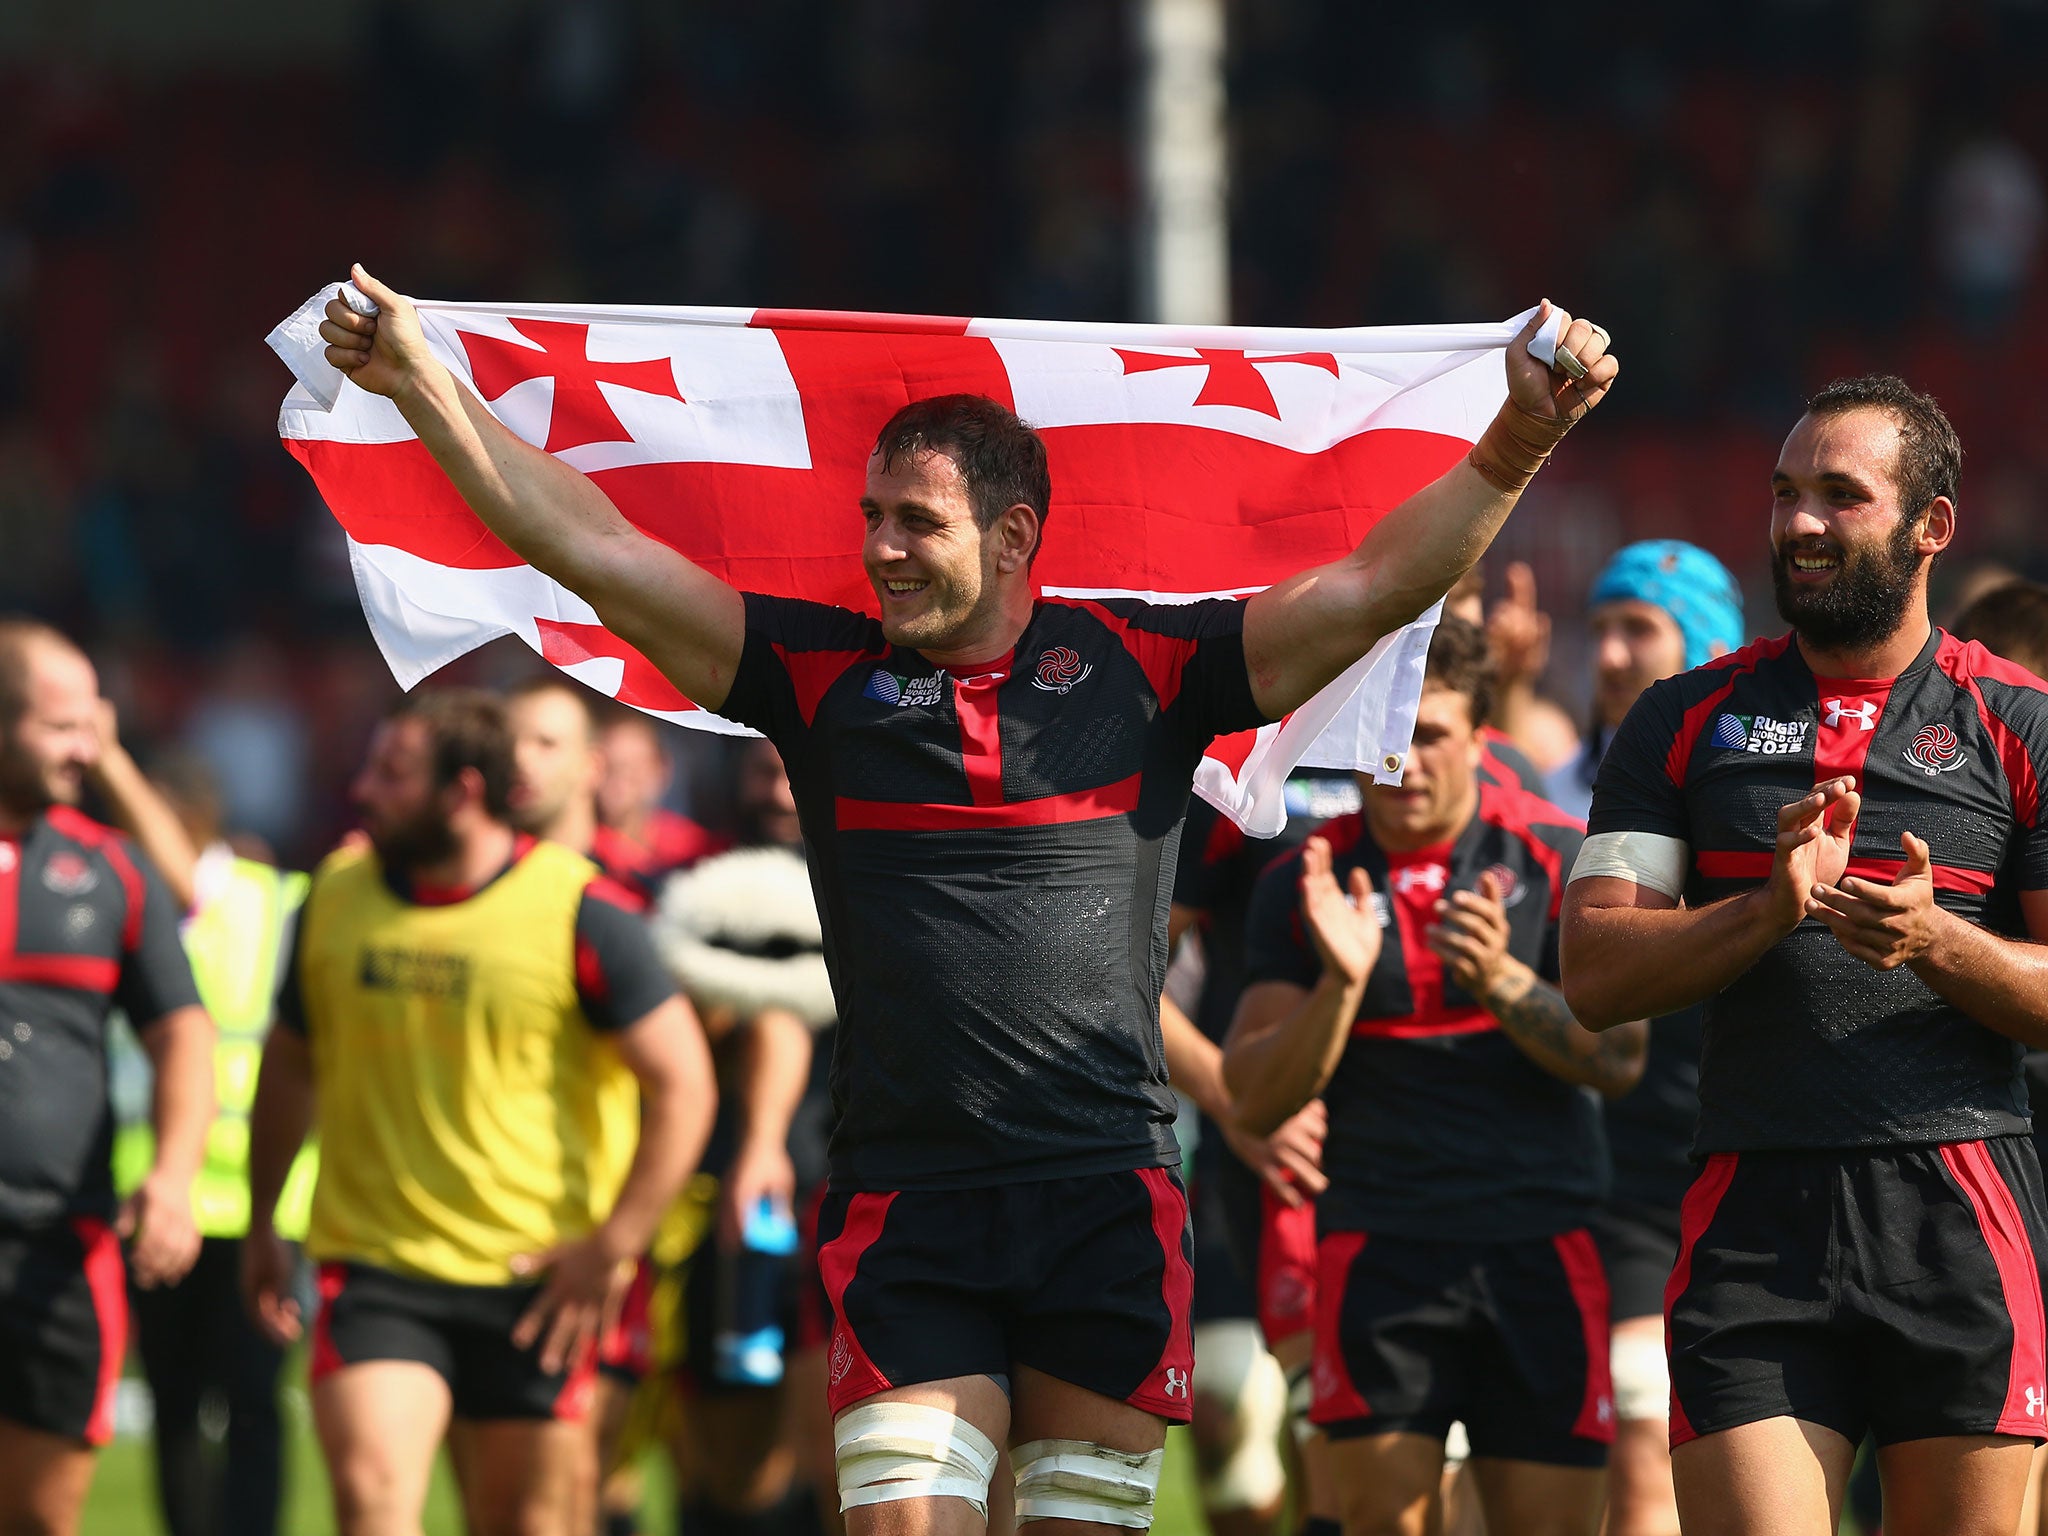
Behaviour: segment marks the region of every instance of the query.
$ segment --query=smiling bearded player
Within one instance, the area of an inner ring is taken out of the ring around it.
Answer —
[[[2048,878],[2048,830],[2040,816],[2037,766],[2048,753],[2048,695],[2037,678],[1930,626],[1927,572],[1955,534],[1960,445],[1939,407],[1895,377],[1838,381],[1814,397],[1779,454],[1770,529],[1778,608],[1793,630],[1651,687],[1628,714],[1600,769],[1585,847],[1568,891],[1562,977],[1577,1016],[1591,1027],[1706,1002],[1697,1178],[1682,1207],[1680,1253],[1666,1293],[1674,1480],[1687,1533],[1833,1532],[1855,1450],[1867,1430],[1877,1438],[1888,1536],[2007,1532],[2016,1527],[2034,1442],[2044,1436],[2043,1193],[2019,1071],[2020,1043],[2048,1044],[2048,948]]]
[[[819,1218],[820,1265],[836,1311],[829,1388],[850,1535],[979,1532],[999,1446],[1013,1443],[1019,1519],[1148,1527],[1167,1422],[1186,1418],[1189,1399],[1188,1236],[1157,1017],[1172,870],[1193,773],[1211,738],[1282,717],[1437,598],[1478,558],[1551,448],[1619,371],[1600,330],[1571,321],[1557,372],[1527,354],[1536,321],[1506,352],[1509,398],[1470,456],[1386,515],[1352,554],[1245,600],[1166,605],[1039,598],[1030,576],[1051,493],[1043,441],[1003,406],[973,395],[912,402],[883,427],[866,471],[862,556],[882,617],[733,589],[631,525],[592,481],[510,433],[429,353],[410,302],[356,270],[380,315],[327,306],[327,357],[363,388],[389,396],[476,514],[524,558],[577,593],[697,704],[759,729],[779,747],[794,785],[839,1006],[830,1191]]]

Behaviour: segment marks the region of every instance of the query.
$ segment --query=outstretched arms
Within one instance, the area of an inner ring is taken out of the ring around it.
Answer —
[[[1349,556],[1296,574],[1249,599],[1243,637],[1254,697],[1267,718],[1277,719],[1299,706],[1367,652],[1381,637],[1418,617],[1478,561],[1538,468],[1565,432],[1603,397],[1619,371],[1618,360],[1607,352],[1606,336],[1582,319],[1569,321],[1562,342],[1586,367],[1583,380],[1544,366],[1527,353],[1527,344],[1548,314],[1547,304],[1506,350],[1509,398],[1469,456],[1388,513]]]
[[[739,592],[632,525],[591,479],[512,433],[430,352],[413,304],[356,266],[352,279],[380,307],[377,315],[360,315],[338,298],[329,302],[321,331],[328,361],[367,391],[389,397],[478,518],[521,557],[589,602],[607,629],[633,645],[699,706],[715,710],[725,702],[745,641],[744,607]]]

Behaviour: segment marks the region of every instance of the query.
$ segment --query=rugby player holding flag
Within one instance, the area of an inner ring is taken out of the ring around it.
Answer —
[[[1167,1422],[1186,1420],[1191,1369],[1188,1234],[1157,1022],[1169,889],[1192,776],[1211,738],[1280,719],[1436,600],[1479,558],[1554,445],[1603,396],[1619,369],[1600,328],[1569,320],[1553,368],[1528,354],[1545,306],[1506,353],[1509,398],[1468,456],[1386,515],[1351,554],[1247,598],[1176,604],[1038,597],[1030,573],[1051,496],[1043,442],[1005,407],[976,395],[913,401],[882,427],[866,471],[861,556],[882,616],[736,590],[633,526],[589,478],[512,433],[430,352],[411,302],[356,268],[353,281],[380,311],[367,316],[334,299],[320,328],[328,360],[361,388],[389,398],[471,508],[518,555],[580,597],[696,704],[758,729],[780,748],[795,786],[840,1006],[831,1189],[820,1219],[820,1265],[836,1312],[830,1371],[841,1498],[852,1534],[979,1531],[998,1446],[1012,1445],[1019,1519],[1149,1527]]]

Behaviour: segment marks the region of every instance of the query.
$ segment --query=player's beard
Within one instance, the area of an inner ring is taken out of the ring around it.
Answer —
[[[34,816],[56,803],[74,803],[78,797],[77,786],[39,760],[19,740],[0,732],[0,807],[18,816]]]
[[[1820,650],[1856,650],[1883,643],[1899,630],[1914,595],[1921,559],[1914,546],[1921,529],[1920,520],[1901,518],[1890,536],[1875,548],[1857,551],[1843,546],[1835,578],[1819,588],[1801,589],[1790,580],[1791,553],[1783,544],[1777,550],[1771,567],[1778,613],[1806,641]]]
[[[447,820],[430,804],[412,817],[387,827],[368,827],[369,836],[384,867],[392,872],[407,872],[446,861],[458,851],[457,839]]]

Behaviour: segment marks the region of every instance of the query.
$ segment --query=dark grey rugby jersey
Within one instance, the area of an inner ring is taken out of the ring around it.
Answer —
[[[66,807],[54,807],[17,838],[0,838],[0,1229],[35,1228],[75,1215],[106,1219],[114,1206],[109,1160],[112,1130],[105,1037],[107,1015],[117,1002],[140,1029],[199,999],[178,935],[178,912],[162,881],[121,835]]]
[[[1174,863],[1194,771],[1211,739],[1264,723],[1252,696],[1242,648],[1243,603],[1041,600],[1010,658],[970,671],[936,669],[918,653],[890,647],[874,618],[800,600],[748,594],[746,648],[723,714],[761,730],[782,749],[800,810],[839,1012],[833,1063],[832,1187],[841,1190],[974,1186],[1167,1165],[1178,1161],[1157,1018]]]
[[[1939,905],[2001,934],[2020,936],[2019,891],[2048,889],[2048,827],[2043,827],[2036,764],[2048,761],[2048,682],[1937,630],[1914,662],[1893,680],[1816,678],[1790,635],[1762,642],[1650,688],[1626,718],[1600,769],[1589,832],[1640,831],[1683,839],[1692,849],[1686,901],[1703,905],[1765,882],[1772,862],[1777,810],[1828,778],[1852,774],[1863,799],[1848,873],[1889,882],[1903,860],[1899,837],[1909,829],[1929,843]],[[1906,968],[1881,974],[1850,955],[1818,920],[1808,920],[1707,1004],[1695,1154],[1760,1149],[1926,1144],[2022,1132],[2030,1123],[2017,1043],[1968,1019]]]

